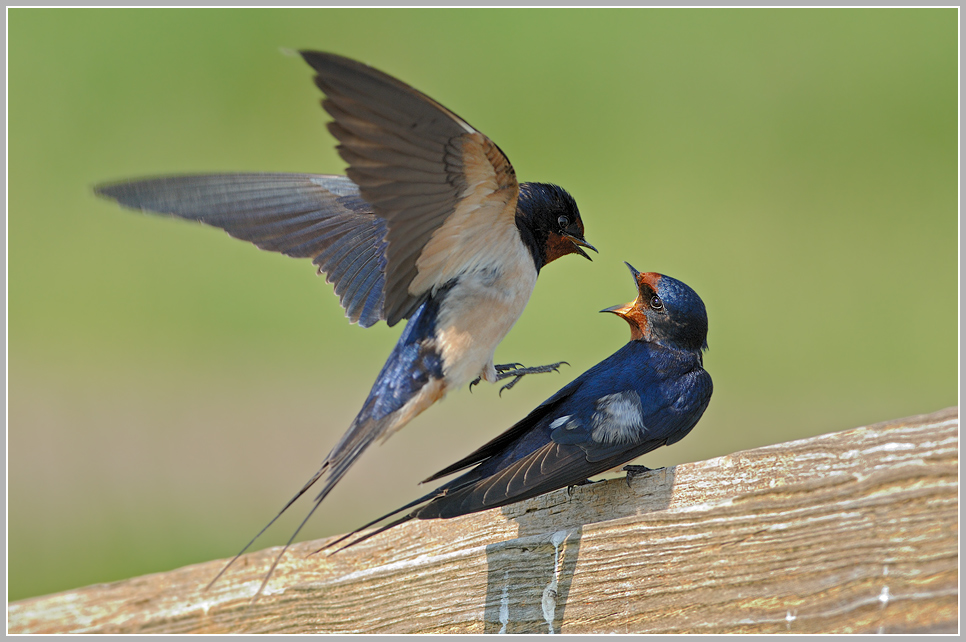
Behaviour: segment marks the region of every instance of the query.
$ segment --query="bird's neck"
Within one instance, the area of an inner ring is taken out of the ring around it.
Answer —
[[[650,352],[656,355],[661,355],[669,359],[688,361],[696,361],[697,366],[703,367],[703,357],[701,349],[692,349],[675,344],[664,339],[651,337],[652,338],[632,340],[629,344],[636,344],[641,348],[645,348]]]
[[[539,230],[535,230],[530,223],[526,214],[522,213],[518,206],[516,217],[516,225],[522,242],[524,246],[529,252],[533,260],[535,269],[538,273],[546,263],[546,235],[544,234],[542,239]]]
[[[533,260],[535,268],[538,273],[547,262],[547,245],[549,234],[545,228],[538,224],[542,210],[547,207],[543,198],[543,185],[534,183],[522,183],[520,189],[515,216],[515,222],[522,242],[529,252]]]

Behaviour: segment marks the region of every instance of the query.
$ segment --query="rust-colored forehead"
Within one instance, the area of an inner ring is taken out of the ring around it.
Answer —
[[[658,290],[662,275],[656,273],[651,272],[647,273],[643,273],[639,274],[637,280],[639,289],[646,285],[656,293]]]

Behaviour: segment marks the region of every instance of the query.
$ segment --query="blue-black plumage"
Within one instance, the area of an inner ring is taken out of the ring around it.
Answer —
[[[628,264],[638,288],[638,297],[630,303],[603,310],[623,317],[631,327],[631,342],[572,381],[504,433],[461,460],[428,478],[427,482],[473,467],[467,472],[418,499],[329,544],[326,549],[398,513],[412,509],[408,514],[348,543],[348,547],[411,519],[450,518],[518,502],[550,491],[584,482],[589,477],[611,470],[661,446],[679,441],[696,425],[710,402],[713,381],[703,366],[702,351],[707,348],[707,314],[701,298],[686,284],[658,273],[640,273]]]

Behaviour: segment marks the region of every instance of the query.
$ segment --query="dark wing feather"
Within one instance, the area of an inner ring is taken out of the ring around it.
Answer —
[[[510,452],[512,442],[526,438],[537,423],[548,423],[562,412],[552,412],[571,396],[558,393],[505,433],[463,460],[434,475],[433,479],[452,473],[477,463],[481,465],[412,502],[376,519],[327,545],[326,549],[333,547],[362,531],[394,515],[417,506],[415,510],[352,541],[338,550],[352,546],[412,519],[451,518],[523,501],[557,489],[576,484],[628,462],[665,444],[667,440],[662,436],[632,445],[565,444],[549,441],[521,458],[508,462],[504,459]]]
[[[504,432],[469,455],[434,474],[420,483],[427,483],[457,472],[496,456],[504,452],[505,448],[529,431],[537,424],[552,414],[557,407],[571,397],[579,387],[585,377],[581,376],[568,384],[533,410],[524,418]]]
[[[577,483],[626,463],[661,446],[680,440],[694,427],[708,406],[712,391],[711,376],[701,367],[689,369],[670,379],[651,380],[652,371],[646,371],[644,381],[637,380],[632,369],[625,366],[642,347],[632,343],[566,386],[506,432],[467,457],[437,474],[434,478],[477,464],[475,468],[439,488],[437,497],[413,514],[419,518],[450,517],[513,503]],[[598,440],[594,435],[592,415],[597,411],[596,400],[613,393],[635,388],[646,400],[642,405],[644,429],[632,440]],[[566,419],[568,423],[553,427],[556,419]]]
[[[387,225],[360,196],[356,185],[348,177],[326,175],[253,173],[167,177],[102,185],[95,188],[97,194],[114,199],[127,207],[199,221],[226,230],[231,236],[252,242],[259,248],[301,258],[311,258],[332,283],[348,318],[366,328],[385,318],[383,307],[387,241]]]
[[[385,296],[386,318],[390,325],[410,315],[427,293],[455,276],[452,271],[463,264],[458,260],[447,263],[447,258],[475,255],[468,247],[487,242],[479,233],[449,235],[454,239],[426,248],[435,231],[446,224],[459,207],[464,216],[452,224],[457,231],[465,229],[465,218],[474,213],[485,218],[492,226],[514,224],[518,186],[511,164],[493,143],[448,109],[404,83],[362,63],[332,54],[303,50],[303,58],[317,71],[316,84],[327,95],[321,104],[334,119],[328,129],[340,142],[338,150],[348,164],[347,175],[358,184],[361,195],[389,223]]]
[[[578,445],[550,442],[528,455],[499,470],[494,474],[446,492],[415,512],[414,516],[423,519],[454,517],[514,503],[535,497],[548,492],[583,482],[590,477],[603,473],[646,453],[664,444],[663,440],[639,443],[632,447],[612,448],[609,457],[592,461],[588,459],[586,451]],[[459,478],[452,483],[460,484]]]

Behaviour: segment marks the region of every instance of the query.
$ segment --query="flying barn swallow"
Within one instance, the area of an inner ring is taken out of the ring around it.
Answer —
[[[630,303],[601,310],[621,316],[630,325],[631,339],[625,346],[572,381],[505,432],[460,461],[424,480],[430,482],[472,466],[476,467],[418,499],[328,544],[323,551],[394,515],[413,508],[408,514],[352,541],[344,549],[412,519],[450,518],[511,504],[561,488],[583,483],[591,476],[607,472],[661,446],[677,442],[688,434],[706,410],[712,394],[712,379],[703,367],[702,351],[707,349],[708,320],[703,302],[691,288],[680,281],[655,273],[640,273],[628,264],[637,284],[638,297]]]
[[[348,318],[366,328],[383,319],[391,326],[406,318],[408,322],[355,420],[308,482],[283,508],[279,515],[321,478],[325,478],[309,517],[358,457],[374,440],[387,438],[451,390],[480,379],[492,382],[529,373],[551,371],[561,364],[531,368],[493,365],[495,349],[523,312],[543,266],[570,253],[590,258],[581,248],[597,250],[584,240],[584,227],[575,201],[562,187],[542,183],[518,183],[511,162],[492,141],[442,105],[400,81],[359,62],[333,54],[305,51],[300,54],[316,72],[315,82],[325,95],[322,105],[334,120],[327,127],[339,142],[338,151],[348,164],[347,177],[309,174],[232,174],[167,177],[99,185],[94,191],[127,207],[194,220],[225,229],[230,235],[290,256],[310,258],[333,285]]]

